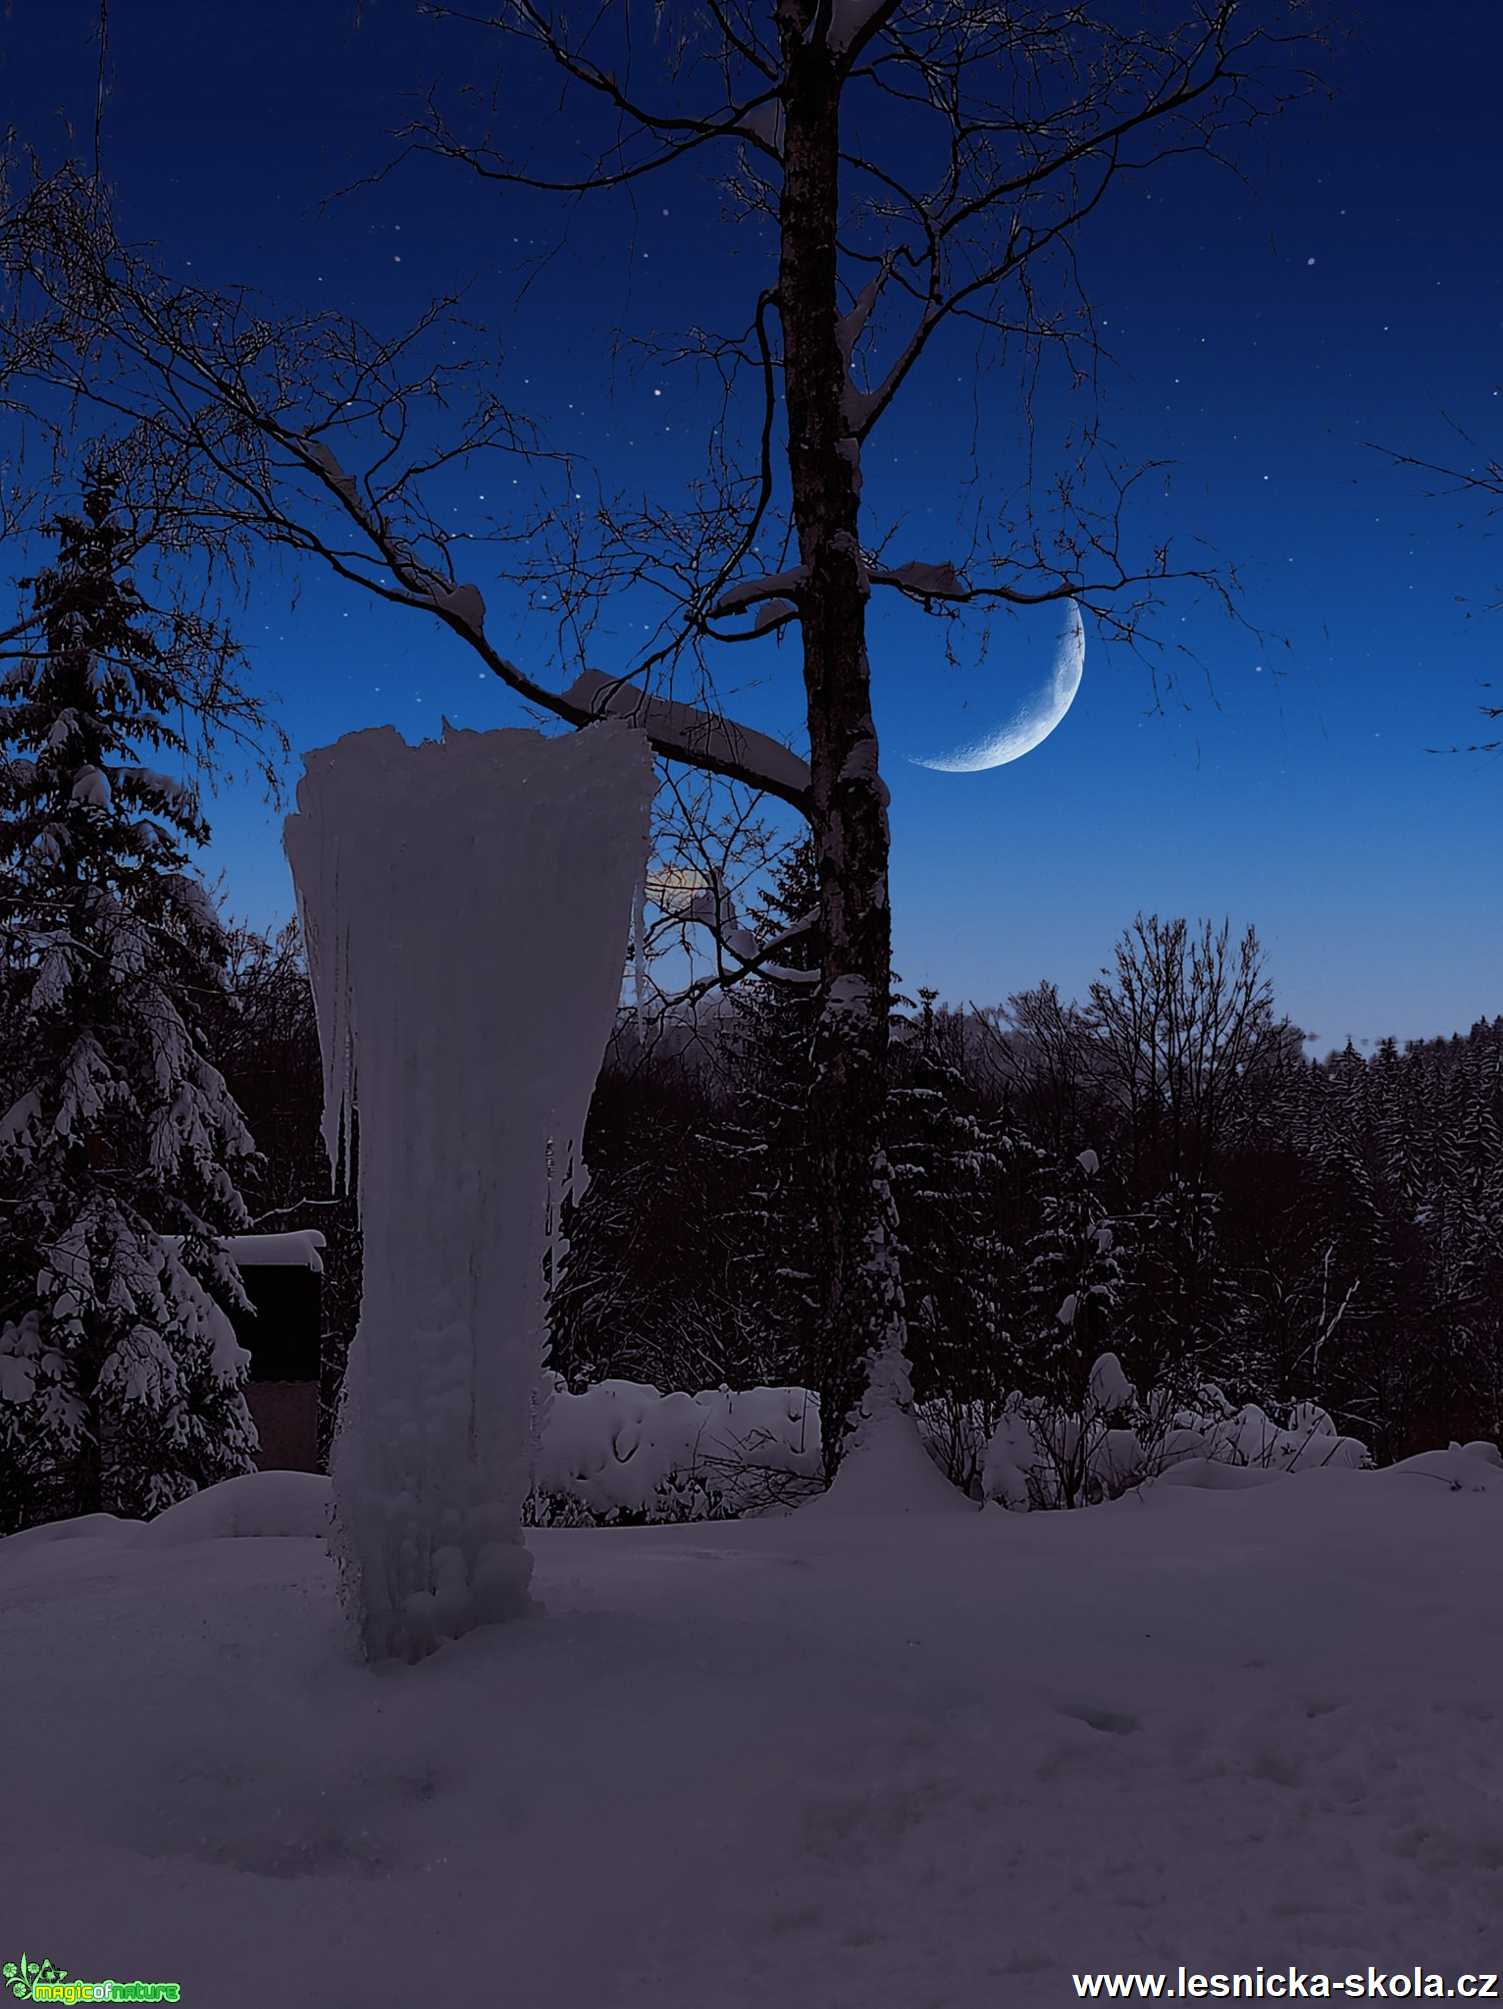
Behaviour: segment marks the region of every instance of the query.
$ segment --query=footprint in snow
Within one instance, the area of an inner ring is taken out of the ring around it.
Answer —
[[[1140,1728],[1139,1719],[1134,1715],[1091,1704],[1061,1704],[1058,1713],[1082,1723],[1099,1732],[1118,1735],[1130,1734]]]

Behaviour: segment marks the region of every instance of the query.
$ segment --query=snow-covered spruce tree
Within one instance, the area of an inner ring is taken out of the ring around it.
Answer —
[[[918,1013],[895,1034],[892,1083],[888,1099],[888,1146],[897,1208],[914,1389],[931,1445],[941,1450],[950,1477],[967,1489],[979,1476],[979,1461],[1007,1394],[1018,1382],[1018,1262],[1006,1234],[1008,1189],[1017,1181],[1019,1164],[1032,1167],[1036,1154],[1005,1125],[989,1119],[963,1067],[966,1022],[960,1014],[937,1007],[937,992],[920,988]]]
[[[245,1221],[234,1169],[254,1155],[251,1137],[197,1033],[198,1000],[222,983],[223,935],[209,898],[187,867],[187,847],[207,837],[193,789],[140,764],[141,755],[189,751],[171,717],[188,695],[201,629],[153,620],[121,566],[128,540],[107,484],[92,484],[80,514],[55,518],[57,562],[24,584],[35,614],[30,646],[0,683],[0,936],[8,1000],[18,1031],[16,1093],[0,1117],[0,1504],[8,1527],[94,1510],[147,1517],[202,1487],[252,1469],[257,1440],[241,1392],[246,1362],[223,1307],[245,1302],[238,1274],[218,1239]]]
[[[713,1084],[679,1057],[658,1052],[603,1071],[593,1094],[583,1152],[589,1182],[562,1209],[561,1238],[566,1245],[549,1308],[550,1366],[577,1389],[603,1379],[643,1380],[667,1392],[756,1385],[780,1374],[759,1305],[748,1301],[740,1276],[744,1251],[737,1240],[740,1166],[718,1148],[723,1110]]]
[[[727,1074],[733,1097],[733,1118],[718,1131],[715,1147],[740,1174],[729,1222],[738,1248],[738,1295],[759,1319],[766,1334],[772,1380],[789,1379],[801,1386],[819,1387],[820,1261],[810,1110],[814,1081],[813,1044],[817,998],[811,987],[758,978],[735,987],[723,1026]],[[804,840],[784,857],[760,906],[751,912],[754,937],[763,949],[819,905],[813,841]],[[777,950],[780,967],[805,970],[819,967],[819,930],[807,929]]]
[[[1030,1431],[1052,1474],[1060,1505],[1084,1504],[1090,1497],[1094,1457],[1115,1413],[1106,1406],[1116,1380],[1096,1372],[1099,1359],[1124,1344],[1123,1252],[1102,1189],[1098,1154],[1088,1147],[1070,1161],[1042,1169],[1041,1228],[1027,1250],[1023,1347],[1028,1391],[1033,1398],[1028,1414]]]
[[[1031,1386],[1077,1409],[1086,1396],[1091,1366],[1098,1356],[1119,1344],[1125,1293],[1117,1226],[1109,1215],[1097,1153],[1088,1148],[1068,1162],[1045,1167],[1041,1175],[1041,1228],[1027,1249],[1025,1313],[1029,1351],[1026,1367]]]
[[[1391,1227],[1358,1130],[1367,1124],[1366,1097],[1343,1062],[1333,1089],[1319,1068],[1307,1076],[1302,1118],[1307,1130],[1305,1175],[1284,1209],[1284,1274],[1272,1323],[1260,1331],[1257,1315],[1268,1308],[1253,1297],[1247,1337],[1260,1364],[1250,1390],[1263,1405],[1275,1411],[1299,1401],[1314,1401],[1330,1411],[1339,1424],[1388,1454],[1409,1394],[1411,1376],[1398,1341],[1398,1284]]]
[[[1135,1216],[1126,1301],[1132,1333],[1131,1370],[1140,1388],[1164,1392],[1182,1402],[1190,1399],[1204,1380],[1219,1377],[1224,1366],[1226,1337],[1238,1319],[1238,1289],[1222,1249],[1220,1235],[1221,1195],[1214,1189],[1186,1177],[1175,1177]]]

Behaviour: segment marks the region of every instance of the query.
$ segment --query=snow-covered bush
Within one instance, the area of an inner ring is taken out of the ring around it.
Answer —
[[[1159,1469],[1189,1457],[1206,1457],[1214,1462],[1290,1472],[1328,1465],[1360,1468],[1373,1463],[1368,1447],[1356,1439],[1339,1434],[1328,1412],[1313,1402],[1293,1403],[1282,1425],[1255,1402],[1234,1407],[1216,1385],[1206,1385],[1195,1408],[1175,1413],[1173,1430],[1155,1462]]]
[[[983,1497],[982,1477],[995,1424],[994,1408],[982,1400],[963,1400],[942,1396],[914,1403],[914,1415],[923,1444],[938,1467],[962,1493],[977,1500]]]
[[[607,1380],[576,1395],[554,1374],[537,1452],[527,1518],[535,1525],[595,1525],[725,1518],[800,1503],[823,1485],[818,1400],[811,1392],[793,1387],[664,1394],[645,1383]]]
[[[257,1435],[242,1393],[249,1357],[238,1345],[225,1308],[248,1308],[242,1283],[222,1238],[248,1219],[238,1180],[257,1162],[252,1139],[211,1053],[208,1004],[223,991],[226,938],[191,858],[209,834],[193,786],[138,763],[145,751],[176,766],[194,751],[179,722],[197,712],[201,727],[257,720],[260,706],[235,690],[233,645],[205,622],[186,625],[149,607],[129,573],[134,540],[99,471],[77,513],[56,517],[57,561],[36,576],[0,689],[0,1531],[90,1511],[148,1516],[253,1466]]]
[[[1281,1425],[1256,1403],[1233,1406],[1218,1387],[1207,1384],[1192,1407],[1178,1407],[1163,1390],[1140,1399],[1114,1354],[1103,1354],[1092,1367],[1086,1404],[1073,1414],[1037,1396],[1011,1395],[987,1446],[982,1478],[984,1498],[1020,1510],[1094,1504],[1195,1460],[1214,1467],[1257,1469],[1279,1474],[1332,1465],[1359,1469],[1373,1464],[1369,1449],[1358,1440],[1338,1433],[1328,1412],[1311,1402],[1295,1403]]]
[[[1130,1421],[1137,1412],[1137,1395],[1114,1353],[1099,1355],[1090,1370],[1085,1403],[1074,1413],[1041,1396],[1010,1395],[988,1446],[982,1477],[983,1496],[1017,1509],[1046,1508],[1091,1504],[1124,1490],[1141,1472],[1144,1448]]]

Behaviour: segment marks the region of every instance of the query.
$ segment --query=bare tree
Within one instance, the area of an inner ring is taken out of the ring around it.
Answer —
[[[1123,511],[1143,473],[1112,467],[1091,430],[1046,499],[952,554],[896,555],[863,515],[861,453],[906,386],[959,334],[975,339],[979,369],[1004,370],[1015,410],[1050,356],[1088,386],[1097,360],[1094,324],[1074,265],[1080,228],[1125,183],[1183,153],[1217,157],[1226,138],[1312,88],[1293,0],[1178,0],[1154,9],[1003,7],[986,0],[635,0],[579,14],[538,0],[507,0],[486,20],[432,8],[495,34],[501,93],[527,92],[546,73],[566,86],[562,165],[512,158],[490,132],[455,124],[436,95],[404,136],[404,152],[441,156],[482,180],[579,198],[720,157],[732,211],[768,225],[777,259],[754,280],[739,333],[691,332],[673,348],[723,386],[706,476],[685,507],[603,505],[589,518],[546,499],[550,462],[479,361],[432,360],[441,307],[400,341],[380,342],[333,314],[273,322],[248,294],[214,295],[167,280],[116,238],[97,177],[45,176],[8,204],[3,246],[14,284],[5,385],[94,400],[165,453],[206,469],[215,501],[199,518],[211,539],[258,534],[446,627],[522,700],[576,728],[607,712],[635,716],[661,756],[791,807],[809,823],[818,856],[820,953],[814,1116],[824,1256],[821,1391],[830,1469],[860,1416],[909,1407],[903,1300],[882,1131],[890,993],[887,790],[880,778],[867,649],[867,606],[875,589],[935,613],[1076,601],[1129,640],[1170,580],[1194,580],[1226,595],[1228,578],[1208,565],[1177,565],[1166,544],[1127,554]],[[468,550],[423,503],[425,485],[446,468],[501,452],[539,476],[538,515],[496,536],[513,583],[555,582],[564,688],[503,656],[486,633],[484,599],[456,566]],[[799,635],[808,759],[721,717],[712,680],[723,650],[761,647],[788,630]],[[659,632],[607,675],[583,659],[604,597],[630,585],[656,588],[666,605]],[[718,944],[719,979],[797,977],[751,943],[714,877],[686,915]],[[581,169],[578,142],[594,135],[598,151]]]
[[[1136,1183],[1140,1160],[1154,1179],[1184,1175],[1204,1180],[1221,1153],[1245,1140],[1247,1127],[1267,1105],[1274,1080],[1299,1054],[1299,1038],[1277,1014],[1256,931],[1250,926],[1233,947],[1228,922],[1218,928],[1204,918],[1193,933],[1184,920],[1139,915],[1118,941],[1112,967],[1091,983],[1089,1021],[1099,1080],[1125,1114]]]

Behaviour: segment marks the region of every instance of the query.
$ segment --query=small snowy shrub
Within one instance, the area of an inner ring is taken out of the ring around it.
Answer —
[[[938,1397],[914,1404],[914,1416],[926,1450],[942,1472],[961,1492],[978,1501],[983,1497],[982,1482],[989,1444],[997,1423],[994,1408],[981,1401],[963,1401],[946,1397]]]
[[[1362,1469],[1374,1463],[1367,1445],[1338,1433],[1328,1412],[1308,1400],[1291,1404],[1281,1425],[1255,1402],[1234,1407],[1216,1385],[1205,1386],[1195,1407],[1176,1413],[1175,1459],[1198,1456],[1220,1463],[1290,1472],[1331,1465]]]
[[[538,1527],[597,1527],[675,1524],[735,1518],[737,1510],[727,1503],[722,1493],[691,1474],[672,1473],[658,1485],[651,1499],[638,1507],[621,1506],[593,1507],[572,1493],[535,1490],[524,1503],[524,1525]]]
[[[1117,1495],[1143,1475],[1145,1456],[1141,1440],[1131,1423],[1138,1414],[1136,1390],[1125,1375],[1115,1353],[1099,1355],[1090,1371],[1085,1402],[1076,1413],[1045,1397],[1010,1394],[988,1445],[982,1476],[983,1496],[1017,1509],[1043,1509],[1093,1504]]]
[[[1011,1395],[988,1444],[982,1479],[984,1497],[1020,1511],[1097,1504],[1195,1458],[1208,1463],[1290,1473],[1330,1465],[1358,1469],[1372,1466],[1371,1453],[1359,1440],[1338,1434],[1327,1411],[1308,1401],[1291,1405],[1282,1425],[1254,1402],[1235,1407],[1217,1386],[1206,1384],[1191,1407],[1178,1407],[1167,1391],[1157,1390],[1140,1400],[1114,1354],[1103,1354],[1092,1367],[1086,1404],[1074,1414],[1038,1396]]]

